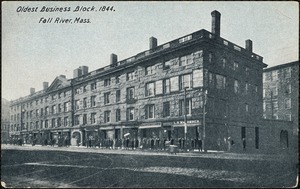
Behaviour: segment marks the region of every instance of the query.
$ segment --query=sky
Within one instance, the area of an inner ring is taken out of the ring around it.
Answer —
[[[45,80],[51,84],[58,75],[65,75],[69,79],[73,78],[73,70],[85,64],[92,71],[108,65],[110,60],[110,53],[118,54],[118,60],[122,60],[149,49],[149,40],[151,36],[156,37],[159,45],[202,29],[211,31],[211,11],[218,10],[221,14],[221,37],[245,48],[245,40],[249,39],[253,40],[253,52],[263,57],[265,62],[269,67],[298,60],[299,40],[299,7],[297,2],[288,1],[278,2],[213,2],[197,1],[189,2],[185,1],[167,2],[89,2],[77,1],[69,2],[65,1],[55,2],[29,2],[24,1],[14,2],[2,2],[2,52],[1,94],[3,99],[12,100],[29,95],[31,86],[37,91],[42,90],[42,84]],[[90,23],[53,23],[56,18],[73,20],[79,17],[83,19],[89,19]],[[43,6],[50,8],[70,7],[70,12],[40,12]],[[98,11],[81,12],[73,12],[77,6],[95,7]],[[53,18],[52,23],[38,23],[42,18]],[[102,6],[113,7],[112,11],[99,11]],[[38,12],[28,12],[20,11],[28,7]]]

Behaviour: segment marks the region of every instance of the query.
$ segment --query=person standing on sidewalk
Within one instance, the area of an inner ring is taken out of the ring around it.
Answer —
[[[242,138],[243,147],[243,151],[247,150],[246,149],[246,142],[245,138]]]
[[[202,140],[200,138],[198,141],[198,145],[199,153],[201,151],[202,153]]]

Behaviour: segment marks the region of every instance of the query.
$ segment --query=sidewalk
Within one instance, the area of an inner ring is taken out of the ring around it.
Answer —
[[[128,149],[127,150],[123,149],[110,149],[88,148],[81,146],[77,147],[77,146],[64,147],[50,146],[44,146],[38,145],[34,146],[27,144],[22,146],[14,145],[9,145],[1,144],[1,149],[27,150],[35,150],[58,151],[67,151],[71,152],[92,153],[115,154],[141,155],[154,156],[177,156],[181,157],[210,158],[224,159],[247,160],[262,160],[281,161],[286,159],[284,155],[268,154],[261,154],[239,153],[234,153],[219,151],[215,151],[209,150],[206,152],[192,151],[194,152],[178,152],[174,154],[169,153],[169,150],[164,151],[144,150],[138,149],[134,150]]]

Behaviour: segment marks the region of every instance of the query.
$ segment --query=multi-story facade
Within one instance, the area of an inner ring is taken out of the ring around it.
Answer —
[[[265,119],[272,119],[281,120],[292,121],[294,126],[293,131],[294,133],[298,133],[298,122],[299,114],[298,116],[299,100],[299,61],[295,61],[289,63],[283,64],[276,66],[264,69],[263,78],[263,111]]]
[[[83,144],[91,135],[95,138],[103,138],[122,139],[126,136],[133,140],[142,141],[149,138],[172,139],[186,138],[187,140],[198,139],[205,139],[205,146],[209,149],[226,149],[229,137],[240,149],[243,137],[247,142],[247,149],[259,149],[259,123],[263,113],[263,89],[262,78],[263,68],[267,66],[263,61],[262,57],[252,52],[252,40],[246,40],[246,48],[234,44],[220,37],[220,18],[221,14],[217,11],[212,11],[212,32],[201,30],[158,46],[156,38],[150,37],[150,49],[122,61],[117,61],[117,55],[112,54],[110,65],[88,73],[88,67],[84,66],[74,70],[74,79],[67,79],[63,76],[57,77],[49,87],[45,86],[43,90],[12,102],[11,107],[11,127],[20,135],[44,138],[50,138],[65,135],[72,140],[78,137]]]
[[[3,98],[1,100],[1,143],[5,143],[8,142],[9,138],[10,122],[10,114],[9,105],[9,101]]]

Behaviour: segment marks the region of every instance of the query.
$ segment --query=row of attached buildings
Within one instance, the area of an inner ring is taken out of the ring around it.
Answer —
[[[203,140],[206,149],[228,150],[228,144],[234,144],[231,149],[237,151],[242,150],[242,142],[245,138],[248,151],[258,151],[268,149],[270,145],[277,142],[283,144],[283,148],[288,147],[288,140],[292,138],[292,126],[297,120],[297,110],[292,108],[294,101],[298,103],[298,99],[293,97],[292,93],[298,93],[298,78],[299,62],[295,62],[286,66],[297,66],[297,69],[291,68],[287,70],[277,72],[277,78],[275,82],[273,73],[278,67],[262,70],[268,66],[263,62],[263,58],[252,51],[253,45],[250,39],[245,41],[245,47],[241,47],[220,37],[220,20],[221,14],[217,11],[212,11],[212,31],[200,30],[158,46],[157,39],[152,36],[149,40],[149,49],[127,59],[118,61],[117,55],[111,54],[109,65],[100,69],[89,72],[87,66],[81,66],[73,71],[73,79],[68,79],[63,75],[58,75],[50,85],[43,81],[43,90],[36,92],[34,88],[30,88],[30,95],[10,102],[10,137],[15,138],[22,138],[28,141],[35,139],[57,139],[61,137],[67,138],[75,146],[75,138],[84,146],[89,137],[114,140],[128,138],[132,140],[139,140],[156,138],[169,140],[183,138],[187,140],[198,139]],[[290,88],[289,99],[280,99],[280,93]],[[281,120],[280,115],[281,107],[287,121],[275,121],[270,118],[276,117]],[[287,79],[281,82],[282,73]],[[275,85],[279,87],[271,95]],[[280,85],[273,84],[280,79]],[[263,81],[270,84],[263,86]],[[271,71],[271,81],[269,75]],[[286,83],[291,84],[286,87]]]

